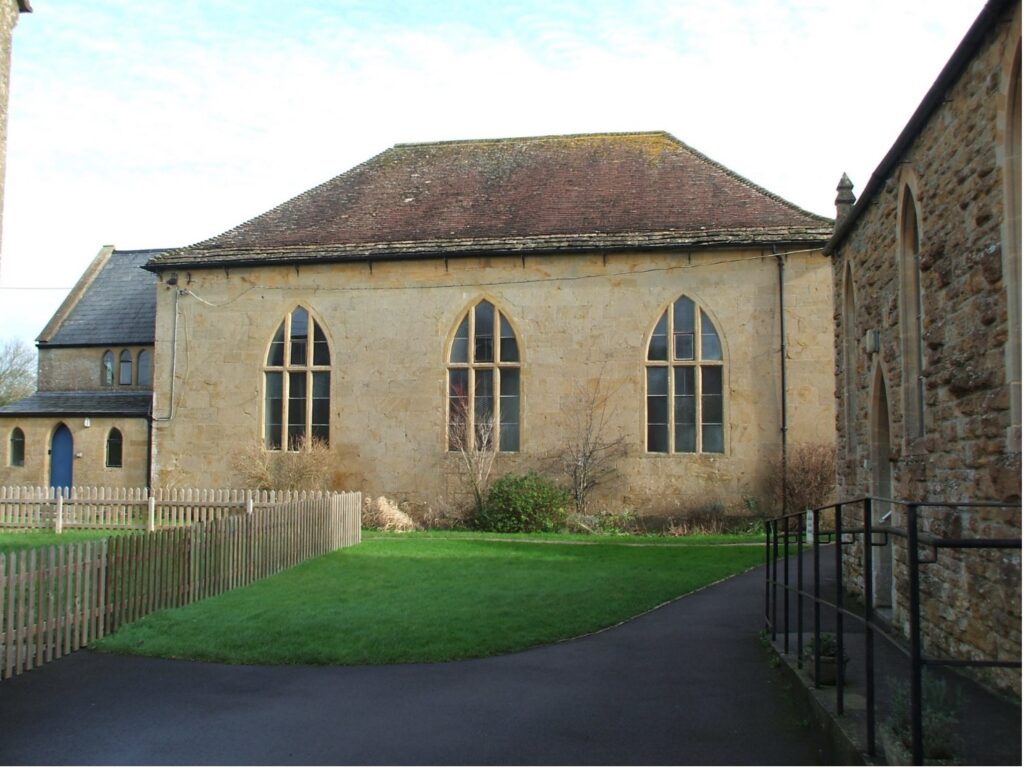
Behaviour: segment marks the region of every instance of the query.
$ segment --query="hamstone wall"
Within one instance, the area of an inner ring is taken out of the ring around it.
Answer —
[[[871,424],[879,399],[873,384],[879,368],[887,393],[894,496],[898,499],[940,501],[973,500],[1021,502],[1019,370],[1014,374],[1012,345],[1020,345],[1019,220],[1014,237],[1012,201],[1008,156],[1008,104],[1014,54],[1020,55],[1020,5],[992,31],[982,48],[835,254],[833,283],[836,312],[836,375],[840,497],[848,499],[872,493]],[[922,573],[924,640],[928,653],[940,656],[1020,659],[1020,550],[944,551]],[[924,437],[908,435],[904,411],[905,388],[911,387],[900,345],[899,211],[903,186],[913,188],[919,217],[924,328]],[[955,514],[946,509],[923,510],[923,530],[947,536],[1020,537],[1020,511],[985,510]],[[907,632],[906,541],[894,540],[895,597],[895,625]],[[870,355],[859,342],[853,361],[855,390],[846,392],[846,323],[853,323],[852,336],[860,342],[870,329],[880,331],[880,352]],[[990,682],[1020,689],[1020,671],[983,673]],[[848,268],[854,281],[855,317],[842,316]],[[906,525],[905,507],[895,507],[895,525]],[[853,584],[864,585],[855,569]],[[853,409],[848,427],[845,409]]]
[[[137,366],[140,351],[147,349],[152,353],[153,347],[112,347],[40,348],[38,358],[37,390],[42,391],[120,390],[125,392],[150,390],[148,386],[137,386],[138,376]],[[120,353],[126,349],[132,354],[133,364],[133,385],[118,385],[118,369]],[[102,385],[102,356],[109,348],[114,358],[114,385]]]
[[[507,257],[210,270],[179,274],[177,286],[158,285],[156,338],[154,472],[156,485],[232,486],[241,482],[236,459],[243,447],[260,441],[262,430],[262,368],[272,336],[284,317],[299,304],[308,307],[327,333],[332,353],[330,444],[334,459],[333,485],[373,495],[385,494],[422,511],[454,508],[466,503],[456,456],[445,450],[446,353],[460,318],[483,297],[492,301],[517,329],[522,363],[520,453],[500,455],[495,472],[552,471],[552,459],[563,443],[576,388],[601,381],[611,395],[608,436],[624,438],[628,452],[597,504],[606,509],[669,517],[711,505],[735,513],[762,493],[766,459],[778,454],[780,442],[778,275],[776,259],[760,251]],[[645,351],[649,335],[661,312],[684,293],[709,313],[725,346],[727,447],[723,455],[657,455],[645,453]],[[834,442],[830,269],[821,253],[790,255],[786,275],[791,442]]]
[[[146,419],[118,417],[90,417],[88,427],[83,416],[63,417],[0,417],[0,486],[22,485],[49,486],[49,449],[53,434],[62,422],[66,424],[72,434],[74,444],[73,485],[116,487],[143,487],[147,485],[148,428]],[[121,431],[123,439],[122,468],[106,468],[106,442],[110,429],[115,427]],[[10,435],[17,426],[25,434],[25,461],[23,467],[13,467],[10,463]]]

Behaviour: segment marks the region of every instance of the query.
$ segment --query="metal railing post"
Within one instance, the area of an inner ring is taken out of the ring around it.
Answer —
[[[778,529],[778,520],[772,522],[772,622],[771,637],[774,642],[776,640],[778,623],[777,617],[778,609],[778,564],[779,560]]]
[[[845,672],[843,613],[843,597],[842,544],[843,529],[842,514],[842,504],[838,503],[835,509],[835,554],[836,596],[835,600],[836,610],[836,619],[837,656],[841,666],[838,670]],[[840,674],[837,678],[836,687],[836,707],[838,715],[844,715],[844,675]]]
[[[803,593],[804,586],[803,571],[803,548],[806,526],[802,526],[797,539],[797,578],[796,607],[797,642],[797,664],[798,668],[803,668]]]
[[[783,601],[784,623],[784,653],[789,654],[789,630],[790,616],[789,607],[790,603],[789,588],[789,542],[790,526],[789,517],[785,515],[783,531],[784,535],[783,546]]]
[[[872,517],[873,513],[872,497],[867,497],[864,506],[864,582],[865,604],[864,614],[865,622],[865,668],[867,751],[869,755],[874,755],[876,750],[875,733],[874,637],[873,623],[874,585]]]
[[[770,606],[771,584],[771,523],[766,521],[765,528],[765,583],[764,612],[765,630],[771,630],[771,613]]]
[[[908,558],[910,633],[909,643],[911,674],[911,742],[912,764],[923,765],[922,704],[922,668],[918,536],[918,505],[910,504],[907,511]]]
[[[813,590],[814,600],[813,623],[814,655],[814,675],[815,687],[818,688],[821,675],[820,660],[821,614],[820,610],[821,592],[820,557],[819,530],[819,510],[815,508],[812,512],[813,562]]]

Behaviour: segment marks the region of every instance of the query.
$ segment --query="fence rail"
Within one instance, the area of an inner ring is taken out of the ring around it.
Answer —
[[[63,528],[126,529],[165,529],[218,519],[228,515],[269,508],[282,503],[320,499],[330,496],[332,492],[312,491],[281,491],[218,489],[72,487],[68,488],[18,486],[0,488],[0,528],[43,528],[59,530]]]
[[[926,667],[970,668],[1022,668],[1019,650],[1016,658],[952,658],[926,653],[922,632],[922,570],[939,562],[940,553],[958,550],[1017,551],[1009,584],[1017,586],[1015,605],[1020,605],[1021,505],[995,502],[914,502],[865,497],[802,512],[792,513],[767,521],[765,545],[765,626],[773,640],[781,633],[783,653],[790,654],[790,636],[795,632],[795,653],[798,666],[810,662],[815,682],[820,681],[823,610],[834,614],[837,661],[841,671],[845,657],[845,623],[849,620],[862,626],[864,635],[865,737],[869,757],[877,753],[877,694],[875,642],[881,639],[906,658],[912,764],[924,764],[922,675]],[[909,633],[905,641],[880,620],[876,607],[875,551],[889,546],[895,539],[905,542],[906,611]],[[835,576],[834,596],[822,589],[822,546],[831,544]],[[949,537],[945,531],[928,531],[933,524],[922,514],[928,510],[942,511],[955,523],[947,528],[968,534]],[[846,694],[842,672],[836,678],[836,713],[844,714]],[[858,577],[861,607],[855,610],[846,600],[847,590],[854,587],[848,577]],[[811,628],[805,626],[804,603],[811,604]],[[805,575],[804,552],[811,553],[810,575]],[[810,654],[804,650],[805,633],[812,641]]]
[[[236,515],[160,531],[129,533],[93,542],[75,543],[0,554],[0,681],[28,671],[72,652],[155,610],[185,605],[264,578],[303,561],[360,542],[361,493],[342,493],[284,502],[243,515]]]

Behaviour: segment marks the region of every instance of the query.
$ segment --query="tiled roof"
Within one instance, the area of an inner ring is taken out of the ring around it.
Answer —
[[[647,248],[802,241],[823,243],[831,233],[832,220],[804,211],[721,166],[665,132],[619,134],[599,134],[398,145],[339,176],[223,234],[194,245],[164,253],[150,262],[150,269],[195,264],[252,263],[407,257],[421,255]]]
[[[58,314],[66,311],[66,315],[55,324],[51,322],[38,341],[40,347],[54,346],[111,345],[150,345],[154,343],[155,321],[156,275],[141,268],[162,250],[117,251],[113,249],[104,263],[99,265],[96,274],[76,288],[71,297],[73,303],[70,308],[62,307]]]
[[[143,417],[148,416],[152,399],[152,391],[135,391],[127,392],[115,391],[55,391],[37,392],[25,399],[0,408],[0,416],[134,416]]]

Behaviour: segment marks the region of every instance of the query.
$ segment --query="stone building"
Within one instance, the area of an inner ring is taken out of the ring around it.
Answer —
[[[764,493],[767,460],[779,457],[783,441],[830,444],[834,441],[830,267],[821,251],[833,222],[799,209],[733,173],[663,132],[399,145],[262,215],[204,243],[155,255],[146,264],[156,285],[149,481],[155,485],[227,486],[242,483],[237,455],[255,444],[275,453],[300,450],[311,437],[329,443],[334,486],[388,495],[421,511],[460,507],[466,502],[457,445],[492,440],[497,452],[494,475],[533,468],[553,473],[580,402],[597,389],[608,395],[606,436],[625,442],[617,479],[602,490],[601,507],[667,517],[705,506],[735,512]],[[100,371],[99,355],[123,342],[91,345],[93,371]],[[100,462],[76,464],[76,482]],[[1,430],[15,425],[2,411]]]
[[[824,251],[832,257],[836,337],[835,346],[840,499],[868,496],[921,502],[990,501],[1021,503],[1021,164],[1020,1],[994,0],[988,3],[854,204],[845,175],[837,202],[837,230]],[[1020,659],[1020,551],[961,550],[943,551],[937,563],[922,570],[926,648],[941,656]],[[923,508],[923,529],[942,536],[1020,537],[1020,507],[1015,510]],[[891,544],[875,549],[874,587],[876,604],[907,632],[906,542],[895,537]],[[906,523],[906,507],[892,504],[891,519],[898,528]],[[875,506],[876,521],[891,514],[888,504]],[[1019,671],[1008,677],[1019,689]]]
[[[12,34],[20,14],[32,11],[29,0],[0,0],[0,233],[2,231],[3,196],[6,162],[7,124]]]

